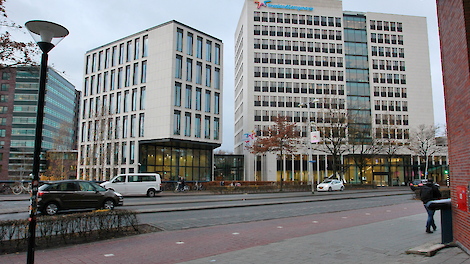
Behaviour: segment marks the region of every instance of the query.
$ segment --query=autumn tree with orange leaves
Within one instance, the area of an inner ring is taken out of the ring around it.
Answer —
[[[30,42],[26,43],[13,40],[9,30],[16,31],[25,31],[23,26],[17,24],[9,20],[6,12],[5,5],[6,0],[0,0],[0,26],[2,29],[0,32],[0,69],[20,65],[37,65],[38,63],[34,60],[35,55],[39,54],[39,50],[35,42]]]
[[[265,136],[257,137],[254,141],[251,146],[247,146],[247,149],[253,154],[280,153],[281,161],[281,174],[280,189],[282,192],[283,172],[283,158],[285,154],[290,154],[295,152],[299,143],[299,131],[295,123],[289,122],[286,117],[281,117],[277,116],[279,117],[273,119],[275,123],[273,126],[269,126],[268,130],[262,132],[262,135],[267,135]]]

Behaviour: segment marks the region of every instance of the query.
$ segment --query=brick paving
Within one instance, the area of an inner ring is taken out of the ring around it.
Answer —
[[[333,263],[421,263],[435,259],[454,260],[458,263],[469,263],[469,256],[457,248],[446,249],[431,258],[415,255],[405,255],[405,250],[431,241],[440,242],[440,232],[425,234],[424,229],[426,215],[421,203],[414,201],[410,203],[339,212],[227,225],[161,232],[67,247],[36,251],[34,263],[180,263],[184,262],[193,264],[206,263],[318,263],[322,262]],[[25,263],[27,253],[0,255],[0,263]]]

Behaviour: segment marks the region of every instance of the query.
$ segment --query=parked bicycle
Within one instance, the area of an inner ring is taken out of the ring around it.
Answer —
[[[10,186],[6,184],[2,184],[0,187],[0,193],[3,194],[11,194],[12,192],[12,190]]]
[[[190,186],[186,185],[183,186],[181,182],[177,182],[175,185],[175,189],[174,192],[184,192],[189,191],[189,187]]]
[[[193,190],[199,191],[203,191],[204,189],[204,187],[201,182],[200,184],[197,180],[193,187]]]
[[[22,193],[30,193],[32,188],[31,187],[31,182],[29,181],[17,181],[11,188],[12,192],[16,195],[18,195]]]

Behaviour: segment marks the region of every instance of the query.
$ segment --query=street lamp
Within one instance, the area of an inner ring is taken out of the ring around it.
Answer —
[[[312,158],[312,133],[316,133],[316,131],[314,132],[311,131],[311,119],[310,121],[311,115],[311,103],[314,103],[320,101],[318,100],[320,99],[316,98],[311,101],[309,97],[309,102],[300,104],[298,105],[302,107],[305,106],[309,107],[308,108],[308,133],[307,135],[309,143],[309,148],[308,169],[309,173],[311,170],[312,179],[311,183],[312,187],[312,195],[314,192],[314,187],[313,168],[313,160],[311,160]],[[310,171],[310,163],[312,164],[311,169]],[[309,175],[310,177],[310,172]]]
[[[36,225],[37,195],[39,182],[40,160],[42,137],[45,93],[46,87],[48,52],[54,48],[69,32],[66,28],[58,24],[46,21],[34,20],[26,23],[25,25],[33,38],[42,51],[39,85],[37,110],[36,125],[35,143],[33,159],[32,185],[31,200],[28,235],[28,241],[27,264],[34,264],[35,237]]]

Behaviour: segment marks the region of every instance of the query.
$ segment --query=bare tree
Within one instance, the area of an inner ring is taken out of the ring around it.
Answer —
[[[263,135],[267,135],[268,136],[257,137],[254,141],[252,145],[247,147],[251,153],[255,154],[276,153],[280,153],[281,161],[284,159],[284,154],[288,153],[292,153],[296,151],[299,143],[299,133],[297,128],[296,123],[288,122],[287,118],[278,116],[274,120],[275,124],[269,127],[267,131],[263,131]],[[281,166],[281,174],[280,189],[282,192],[283,181],[283,177],[284,179],[282,164]]]
[[[37,65],[35,56],[40,53],[36,43],[32,42],[25,43],[14,40],[9,30],[18,31],[25,33],[24,29],[22,26],[15,23],[9,19],[6,12],[5,5],[6,0],[0,0],[0,26],[8,30],[3,30],[0,34],[0,69],[3,68],[19,65]]]
[[[426,165],[425,170],[425,178],[428,174],[429,162],[429,157],[440,150],[441,147],[436,144],[436,137],[439,131],[439,127],[433,125],[429,126],[424,125],[420,125],[412,131],[409,144],[409,148],[420,156],[424,157]]]

